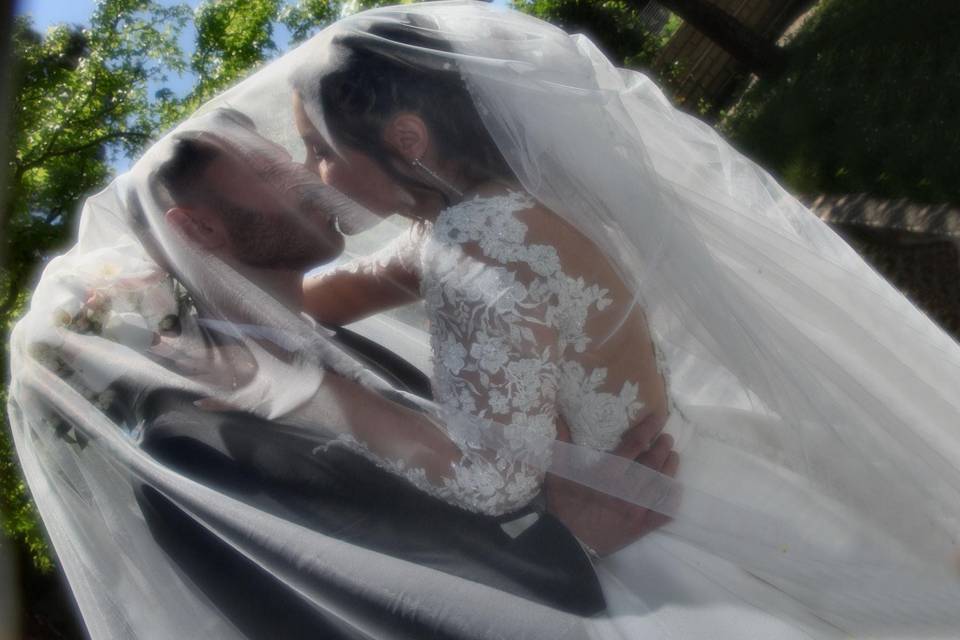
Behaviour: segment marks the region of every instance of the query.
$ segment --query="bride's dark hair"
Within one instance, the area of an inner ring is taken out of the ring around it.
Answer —
[[[363,32],[354,31],[334,38],[332,60],[318,72],[295,74],[293,84],[302,97],[319,105],[326,129],[334,142],[363,152],[375,159],[397,181],[413,187],[438,191],[433,185],[413,179],[397,170],[389,159],[400,157],[383,140],[384,129],[392,116],[403,111],[417,114],[425,122],[440,156],[445,161],[454,160],[465,178],[473,184],[494,180],[516,180],[513,174],[487,130],[468,90],[451,56],[436,54],[453,50],[449,43],[436,35],[436,30],[411,16],[411,23],[375,24]]]

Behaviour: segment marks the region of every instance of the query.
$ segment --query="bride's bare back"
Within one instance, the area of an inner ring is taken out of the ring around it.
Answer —
[[[436,370],[435,385],[439,400],[510,425],[524,412],[528,430],[540,427],[542,417],[562,418],[569,426],[574,443],[611,451],[631,425],[651,415],[663,415],[667,408],[666,391],[644,315],[635,298],[592,242],[530,197],[517,191],[472,196],[443,212],[425,236],[421,256],[421,288],[430,318]],[[537,376],[538,393],[527,388]]]
[[[666,416],[669,404],[665,378],[658,364],[658,358],[641,302],[623,281],[599,248],[589,239],[558,215],[536,202],[532,208],[514,214],[528,229],[526,241],[530,244],[541,244],[555,249],[559,259],[560,270],[570,279],[583,282],[585,287],[595,286],[604,291],[604,306],[591,308],[584,319],[581,344],[568,345],[564,356],[582,367],[588,378],[600,371],[605,371],[603,382],[597,384],[593,394],[582,393],[574,399],[570,397],[575,377],[566,376],[568,388],[561,387],[559,401],[566,419],[575,426],[578,412],[581,420],[604,419],[595,413],[610,408],[608,394],[620,395],[626,385],[637,385],[637,401],[644,407],[630,419],[631,425],[649,416]],[[572,426],[574,441],[606,450],[612,449],[619,441],[622,430],[593,434],[593,438],[587,437],[588,425],[584,422],[580,429]]]

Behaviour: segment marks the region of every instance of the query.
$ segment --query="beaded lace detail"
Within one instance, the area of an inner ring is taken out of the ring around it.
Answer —
[[[592,340],[584,329],[590,314],[612,304],[608,290],[565,274],[554,246],[526,242],[528,227],[516,214],[535,205],[526,194],[512,193],[500,196],[470,199],[443,211],[433,225],[422,230],[418,243],[405,236],[378,256],[399,259],[398,252],[418,251],[418,259],[402,256],[404,264],[417,264],[430,325],[434,367],[433,391],[450,437],[464,453],[440,486],[428,482],[422,470],[382,463],[425,491],[464,508],[495,516],[524,506],[539,493],[544,474],[526,462],[533,456],[549,456],[549,443],[555,439],[557,417],[561,414],[569,425],[574,443],[602,450],[612,449],[644,405],[638,400],[638,384],[627,380],[614,387],[606,369],[586,367],[577,357],[588,352]],[[492,428],[491,421],[503,426],[496,450],[478,441],[479,430]]]

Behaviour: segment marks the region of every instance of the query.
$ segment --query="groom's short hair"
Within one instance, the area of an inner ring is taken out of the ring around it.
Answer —
[[[224,154],[224,149],[214,142],[216,133],[200,131],[175,134],[170,157],[157,169],[157,178],[178,206],[216,203],[216,195],[203,188],[202,177],[207,168],[218,158]],[[216,120],[239,126],[253,132],[257,131],[256,125],[251,118],[236,109],[220,108],[214,111]]]
[[[159,168],[156,175],[160,183],[168,193],[176,205],[183,206],[194,205],[212,200],[208,191],[204,189],[202,177],[206,170],[223,152],[214,145],[201,138],[178,138],[173,144],[171,156]]]

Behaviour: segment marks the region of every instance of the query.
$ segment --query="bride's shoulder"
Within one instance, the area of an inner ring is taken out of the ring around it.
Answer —
[[[514,241],[530,242],[565,243],[582,237],[577,230],[560,216],[538,201],[518,185],[497,182],[488,183],[466,193],[461,201],[446,211],[446,217],[453,224],[472,227],[490,225],[495,226],[503,238],[504,226],[515,227],[516,233],[506,235]],[[510,225],[511,219],[521,224]],[[523,237],[514,237],[521,232]]]
[[[515,184],[491,183],[467,193],[459,203],[445,211],[437,221],[435,232],[441,243],[457,245],[464,253],[477,259],[502,264],[510,264],[521,272],[531,271],[541,276],[562,275],[579,278],[618,294],[624,290],[624,285],[601,249],[574,225]]]
[[[484,223],[489,224],[492,218],[507,216],[535,208],[538,204],[533,197],[518,186],[498,182],[484,184],[465,193],[460,201],[447,209],[440,216],[441,222],[446,220],[448,224],[466,224],[473,226]]]

